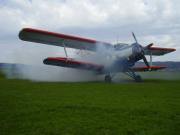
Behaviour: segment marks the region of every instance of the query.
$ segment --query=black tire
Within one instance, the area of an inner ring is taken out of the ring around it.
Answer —
[[[105,82],[110,83],[112,82],[112,79],[110,75],[106,75],[105,78]]]
[[[142,79],[140,75],[136,75],[135,80],[137,82],[142,82]]]

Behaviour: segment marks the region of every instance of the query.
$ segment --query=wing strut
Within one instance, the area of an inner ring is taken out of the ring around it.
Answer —
[[[64,49],[67,60],[68,60],[68,56],[65,43],[64,44],[64,39],[62,43],[64,48]]]
[[[152,66],[152,52],[150,52],[150,66]]]

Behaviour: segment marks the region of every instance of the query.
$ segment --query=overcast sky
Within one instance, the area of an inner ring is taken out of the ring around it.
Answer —
[[[28,61],[30,56],[35,55],[39,61],[42,61],[43,57],[48,57],[49,54],[57,56],[60,55],[60,56],[64,55],[61,48],[50,46],[24,42],[18,39],[18,33],[22,28],[27,27],[42,29],[62,33],[85,37],[112,43],[120,42],[133,43],[134,41],[130,32],[134,31],[140,44],[145,45],[153,42],[156,46],[167,47],[172,47],[177,49],[176,52],[160,57],[156,57],[153,59],[163,61],[167,60],[180,61],[180,0],[108,0],[0,0],[0,62],[18,62],[21,58],[21,62]]]

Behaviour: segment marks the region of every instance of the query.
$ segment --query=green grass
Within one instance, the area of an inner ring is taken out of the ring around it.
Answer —
[[[147,80],[143,83],[117,83],[113,84],[97,83],[62,83],[32,82],[24,80],[14,80],[16,79],[8,80],[0,76],[0,135],[59,135],[63,134],[68,135],[80,135],[78,134],[86,135],[118,135],[116,134],[125,135],[180,135],[180,81]]]

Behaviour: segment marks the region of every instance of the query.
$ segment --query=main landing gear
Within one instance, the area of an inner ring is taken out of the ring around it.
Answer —
[[[130,69],[126,72],[124,72],[125,74],[132,78],[137,82],[142,82],[142,79],[140,75],[136,75],[134,71]]]
[[[143,81],[140,75],[135,74],[135,72],[131,69],[129,69],[125,72],[123,73],[132,78],[137,82],[142,82]],[[104,79],[106,83],[111,83],[112,82],[112,78],[116,75],[114,74],[115,75],[108,74],[104,76],[106,77]]]

